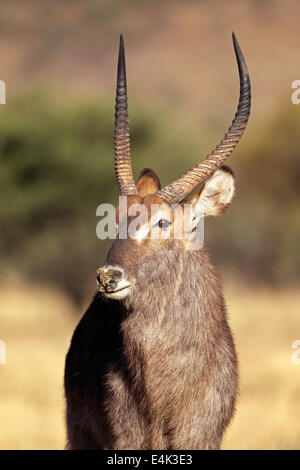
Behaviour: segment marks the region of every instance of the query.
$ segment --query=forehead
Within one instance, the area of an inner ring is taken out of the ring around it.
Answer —
[[[146,196],[145,198],[135,195],[130,195],[121,202],[116,211],[117,222],[119,223],[125,218],[131,217],[138,214],[139,207],[143,214],[147,214],[148,220],[159,215],[162,216],[166,216],[170,214],[170,206],[164,201],[159,197],[155,195]]]
[[[147,210],[148,216],[149,219],[158,216],[162,217],[163,216],[168,216],[170,213],[170,206],[164,201],[160,198],[154,195],[150,195],[150,196],[145,197],[143,201],[144,205]]]

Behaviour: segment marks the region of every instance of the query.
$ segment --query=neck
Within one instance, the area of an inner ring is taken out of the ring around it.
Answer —
[[[143,267],[135,286],[133,294],[124,300],[124,304],[126,311],[126,315],[122,323],[122,328],[125,334],[135,341],[139,343],[141,347],[161,342],[165,344],[173,342],[187,341],[188,337],[193,338],[196,331],[210,331],[215,324],[225,319],[225,312],[220,281],[207,252],[204,248],[198,251],[183,251],[167,250],[163,258],[144,260]]]

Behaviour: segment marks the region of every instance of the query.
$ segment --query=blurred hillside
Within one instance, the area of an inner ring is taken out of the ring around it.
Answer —
[[[289,104],[291,82],[299,77],[296,64],[300,61],[298,17],[300,13],[300,3],[296,0],[289,0],[288,4],[281,0],[250,0],[246,2],[235,0],[187,0],[183,2],[179,0],[152,1],[140,0],[123,1],[119,0],[44,0],[2,0],[0,15],[0,75],[7,83],[9,93],[13,90],[42,83],[72,96],[79,93],[85,96],[96,93],[106,94],[112,104],[113,99],[112,92],[115,81],[116,56],[120,31],[124,34],[126,42],[130,99],[135,98],[147,108],[155,101],[176,113],[178,120],[183,118],[196,129],[205,126],[212,131],[220,132],[223,128],[225,118],[232,112],[238,91],[236,66],[231,41],[231,30],[235,31],[245,53],[252,79],[254,100],[252,123],[258,123],[266,119],[282,99]]]

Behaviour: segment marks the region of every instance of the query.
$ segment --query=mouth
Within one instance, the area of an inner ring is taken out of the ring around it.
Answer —
[[[105,296],[109,298],[116,299],[120,300],[128,296],[130,292],[131,284],[129,283],[125,284],[127,285],[122,286],[117,289],[112,291],[108,291],[104,289],[101,285],[98,284],[98,291],[102,293]]]

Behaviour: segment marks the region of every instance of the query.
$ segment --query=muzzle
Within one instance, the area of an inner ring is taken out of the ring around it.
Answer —
[[[97,270],[97,282],[98,290],[107,297],[117,299],[121,299],[125,297],[129,294],[131,285],[130,281],[126,277],[124,272],[121,267],[109,266],[103,266]]]

